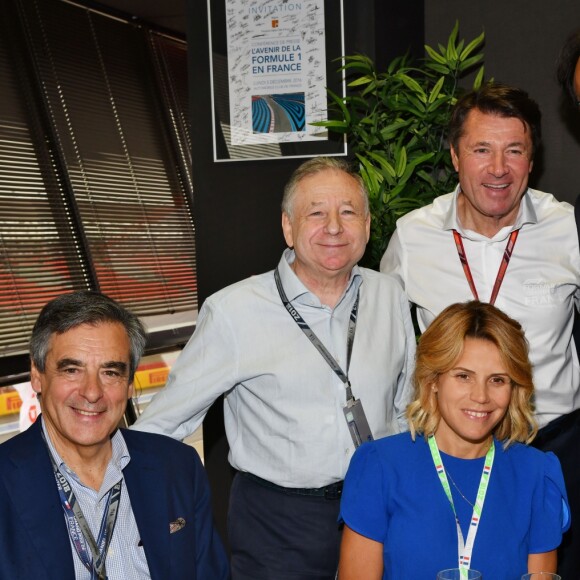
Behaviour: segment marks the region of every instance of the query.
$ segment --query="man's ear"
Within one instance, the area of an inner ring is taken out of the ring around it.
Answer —
[[[366,217],[365,222],[366,239],[366,243],[368,243],[370,238],[371,218],[370,212]]]
[[[283,233],[286,243],[289,248],[292,248],[294,244],[293,241],[293,237],[292,224],[289,216],[284,212],[282,214],[282,227]]]
[[[450,152],[453,165],[456,172],[458,172],[459,166],[459,161],[458,154],[457,154],[453,145],[451,145],[450,148]]]
[[[134,391],[134,384],[132,381],[130,384],[129,382],[128,390],[127,399],[131,399],[133,397]]]
[[[33,390],[38,394],[40,394],[42,390],[42,382],[41,377],[42,373],[38,370],[34,362],[31,362],[30,380]]]

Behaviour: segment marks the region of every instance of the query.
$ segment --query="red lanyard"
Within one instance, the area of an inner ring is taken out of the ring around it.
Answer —
[[[492,305],[494,305],[504,278],[518,236],[519,230],[514,230],[510,235],[504,251],[503,258],[498,271],[492,292],[489,302]],[[475,284],[468,262],[461,236],[454,228],[453,234],[458,255],[473,296],[475,300],[479,300],[477,291]]]

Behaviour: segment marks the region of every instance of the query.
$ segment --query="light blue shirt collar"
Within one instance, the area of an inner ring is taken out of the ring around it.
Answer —
[[[295,300],[307,305],[318,307],[323,307],[318,297],[309,290],[302,282],[292,269],[291,266],[295,259],[295,254],[294,250],[287,248],[284,252],[278,266],[281,282],[288,299],[291,302]],[[356,293],[363,281],[359,266],[355,265],[352,269],[348,283],[342,295],[335,308],[341,303],[345,296],[351,294],[351,288],[353,293]]]
[[[107,466],[106,474],[99,492],[99,497],[106,494],[111,487],[122,477],[122,471],[130,461],[130,455],[125,441],[119,429],[117,429],[111,438],[112,450],[112,455]],[[41,414],[42,427],[49,450],[56,464],[61,472],[71,476],[81,485],[83,485],[75,472],[67,466],[65,462],[59,454],[52,442],[44,421]]]

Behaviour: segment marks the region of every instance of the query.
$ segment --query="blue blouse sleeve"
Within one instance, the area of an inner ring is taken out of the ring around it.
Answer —
[[[384,544],[388,522],[388,516],[386,502],[388,495],[387,482],[383,470],[377,447],[374,443],[368,442],[358,448],[353,457],[346,475],[341,502],[339,521],[343,521],[350,528],[359,534]]]
[[[544,467],[544,479],[538,487],[533,499],[534,504],[532,514],[532,521],[530,529],[530,553],[543,553],[556,549],[561,542],[562,534],[569,529],[571,521],[570,512],[562,471],[558,458],[551,452],[543,453]]]

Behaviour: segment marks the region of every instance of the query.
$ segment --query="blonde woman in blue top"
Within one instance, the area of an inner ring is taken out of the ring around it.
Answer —
[[[556,571],[557,561],[556,550],[570,521],[565,488],[558,459],[551,453],[544,453],[527,446],[537,432],[532,406],[533,384],[526,340],[521,325],[491,305],[475,301],[449,306],[435,319],[419,340],[415,377],[415,398],[406,411],[411,431],[362,445],[357,451],[347,472],[341,506],[341,516],[345,524],[339,570],[340,580],[435,579],[437,571],[448,568],[473,568],[492,580],[518,580],[525,572]]]

